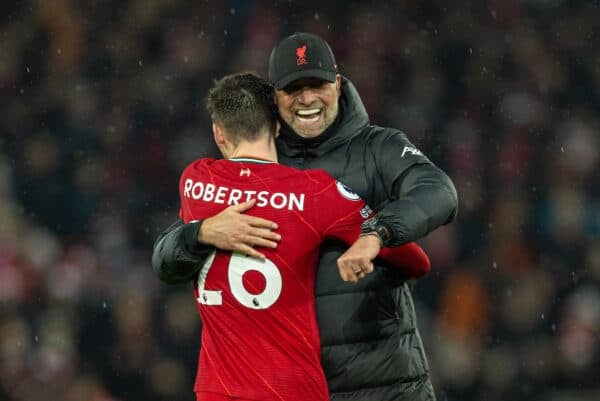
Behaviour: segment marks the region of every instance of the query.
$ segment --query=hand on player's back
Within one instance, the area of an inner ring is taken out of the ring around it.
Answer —
[[[244,212],[252,208],[257,201],[254,199],[250,201],[228,207],[218,214],[203,221],[198,234],[198,241],[202,243],[210,244],[220,249],[239,252],[254,257],[264,259],[264,255],[253,247],[259,247],[276,248],[278,243],[281,238],[279,234],[273,231],[278,228],[277,224],[269,220],[244,214]]]

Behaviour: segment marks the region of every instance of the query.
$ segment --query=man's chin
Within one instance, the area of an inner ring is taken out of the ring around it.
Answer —
[[[291,126],[295,133],[302,137],[307,138],[312,138],[320,135],[324,131],[322,121],[318,119],[318,121],[308,123],[306,122],[296,122]]]
[[[300,130],[294,129],[295,133],[300,136],[304,138],[313,138],[318,136],[323,132],[320,130]]]

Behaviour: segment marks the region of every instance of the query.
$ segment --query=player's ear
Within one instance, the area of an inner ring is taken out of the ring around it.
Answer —
[[[220,149],[225,143],[225,138],[223,134],[223,131],[221,127],[215,123],[213,123],[212,126],[213,133],[215,142]]]
[[[214,123],[213,122],[212,126],[214,138],[215,142],[223,157],[228,158],[227,145],[226,139],[222,128],[218,125]]]

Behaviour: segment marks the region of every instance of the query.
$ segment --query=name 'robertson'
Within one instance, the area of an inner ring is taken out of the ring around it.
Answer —
[[[205,202],[211,202],[219,204],[234,205],[254,199],[257,199],[256,206],[261,207],[269,206],[275,209],[282,209],[304,211],[305,194],[287,193],[276,192],[272,193],[265,191],[241,190],[236,188],[230,188],[222,186],[216,186],[211,183],[205,183],[187,178],[184,183],[184,197],[196,200],[201,200]]]

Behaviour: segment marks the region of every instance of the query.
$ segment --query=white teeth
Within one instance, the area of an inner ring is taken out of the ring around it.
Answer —
[[[304,110],[297,110],[296,113],[301,116],[311,116],[320,113],[321,110],[319,109],[308,109]]]

